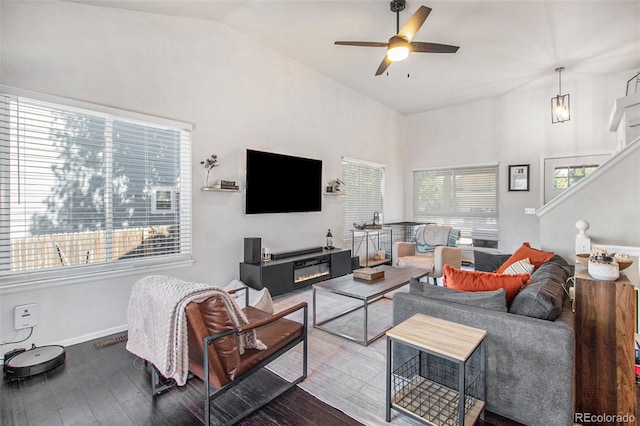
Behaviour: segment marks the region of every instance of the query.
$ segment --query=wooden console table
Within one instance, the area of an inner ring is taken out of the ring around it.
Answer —
[[[636,402],[634,322],[635,300],[635,287],[623,272],[616,282],[599,281],[591,278],[584,266],[576,264],[575,284],[575,421],[581,423],[581,417],[590,413],[594,415],[617,415],[635,419],[637,413]],[[636,424],[620,422],[614,424]]]

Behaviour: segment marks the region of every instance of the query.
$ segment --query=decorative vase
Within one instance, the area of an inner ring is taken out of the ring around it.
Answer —
[[[208,169],[204,180],[203,187],[208,188],[212,186],[212,185],[209,184],[209,179],[210,173],[212,169],[211,167],[210,169]]]
[[[612,258],[605,258],[601,259],[590,259],[588,265],[588,273],[594,278],[598,280],[607,281],[614,281],[618,279],[619,275],[619,268],[618,264],[614,262]]]

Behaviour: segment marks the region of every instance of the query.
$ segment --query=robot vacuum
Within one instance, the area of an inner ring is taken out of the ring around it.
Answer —
[[[43,373],[55,368],[65,363],[66,355],[64,347],[55,345],[50,346],[34,347],[28,350],[14,351],[18,354],[11,353],[5,361],[4,368],[5,377],[9,379],[16,379],[28,377]]]

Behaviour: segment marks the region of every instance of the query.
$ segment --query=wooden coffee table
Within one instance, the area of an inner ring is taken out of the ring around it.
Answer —
[[[356,279],[352,274],[324,281],[313,285],[313,327],[361,344],[366,346],[385,334],[391,325],[381,332],[370,338],[368,336],[368,306],[372,303],[381,299],[384,295],[405,285],[413,278],[418,279],[428,274],[427,269],[408,267],[404,268],[388,266],[381,266],[374,269],[384,270],[385,274],[384,278],[371,281]],[[317,313],[318,307],[316,295],[317,291],[331,293],[362,301],[363,305],[345,311],[319,322],[317,320]],[[364,309],[364,330],[362,339],[341,333],[322,326],[360,308]]]

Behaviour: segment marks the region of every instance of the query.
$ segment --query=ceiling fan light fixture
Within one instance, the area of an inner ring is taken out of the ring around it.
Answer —
[[[409,49],[405,46],[396,46],[398,47],[388,48],[387,55],[388,59],[393,62],[400,61],[401,61],[407,58],[409,53]]]
[[[390,61],[394,62],[403,60],[407,58],[410,50],[409,43],[404,38],[397,36],[393,36],[389,41],[387,52],[387,56]]]

